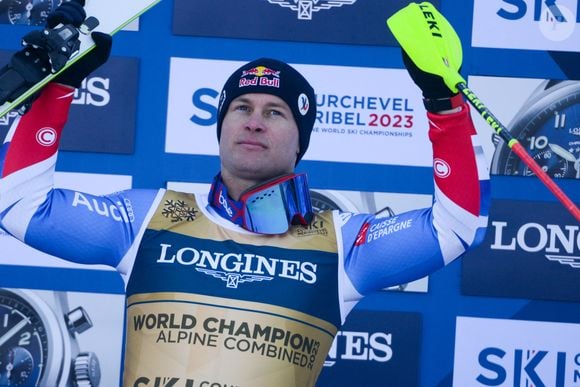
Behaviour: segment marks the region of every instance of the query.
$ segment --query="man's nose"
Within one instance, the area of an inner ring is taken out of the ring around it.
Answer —
[[[265,127],[264,119],[262,115],[259,111],[253,111],[248,117],[247,121],[246,122],[246,129],[253,131],[262,131],[266,128]]]

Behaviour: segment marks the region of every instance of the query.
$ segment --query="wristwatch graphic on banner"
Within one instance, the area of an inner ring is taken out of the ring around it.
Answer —
[[[69,311],[67,295],[65,292],[0,288],[0,386],[40,386],[45,387],[98,386],[100,381],[100,366],[97,356],[92,352],[81,352],[77,340],[76,335],[92,327],[92,323],[84,308],[78,307]]]
[[[553,178],[569,178],[580,179],[580,81],[560,80],[545,80],[536,88],[525,102],[508,126],[510,132],[523,146],[546,173]],[[498,136],[494,134],[494,142],[496,146],[491,165],[491,173],[499,175],[530,176],[535,174],[505,144]]]
[[[8,18],[9,23],[17,25],[44,26],[47,16],[60,4],[61,0],[1,0],[1,12],[7,14],[4,16]]]

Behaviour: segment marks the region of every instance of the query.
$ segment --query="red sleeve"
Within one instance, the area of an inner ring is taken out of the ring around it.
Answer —
[[[433,145],[434,169],[434,178],[436,186],[450,199],[457,205],[472,214],[479,216],[481,202],[478,170],[472,137],[476,132],[471,117],[468,104],[463,104],[461,112],[449,114],[439,114],[427,113],[430,125],[429,137]]]
[[[47,159],[57,153],[62,130],[67,120],[69,110],[74,94],[74,90],[67,86],[54,83],[50,83],[43,90],[38,98],[32,105],[30,109],[16,124],[16,129],[13,133],[7,153],[2,171],[2,177]]]

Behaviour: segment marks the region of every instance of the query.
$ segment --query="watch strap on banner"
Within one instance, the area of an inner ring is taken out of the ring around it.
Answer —
[[[70,348],[71,351],[70,356],[71,361],[70,366],[70,370],[67,377],[67,385],[92,387],[100,385],[101,375],[101,370],[99,360],[97,354],[91,351],[82,351],[76,336],[93,327],[93,324],[88,314],[82,306],[78,306],[73,309],[69,308],[68,295],[65,291],[54,291],[55,302],[58,310],[55,313],[61,312],[59,318],[62,318],[65,325],[62,334],[69,334]]]
[[[423,98],[424,107],[428,112],[435,113],[447,110],[451,110],[460,106],[465,102],[461,94],[456,94],[455,96],[448,98],[430,99],[432,98]]]

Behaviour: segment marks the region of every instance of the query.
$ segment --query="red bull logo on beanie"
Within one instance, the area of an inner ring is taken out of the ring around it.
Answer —
[[[239,82],[239,88],[250,86],[262,86],[280,88],[280,71],[276,71],[264,66],[258,66],[251,69],[246,70],[242,71]]]
[[[280,74],[280,71],[276,71],[271,69],[264,66],[258,66],[256,67],[248,70],[244,70],[242,73],[241,77],[248,76],[248,75],[265,76],[273,76],[279,78]]]

